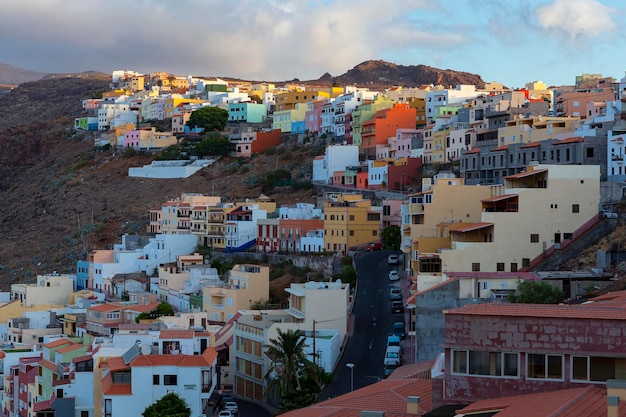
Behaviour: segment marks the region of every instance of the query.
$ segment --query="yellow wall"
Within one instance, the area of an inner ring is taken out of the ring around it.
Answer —
[[[380,232],[382,212],[373,212],[371,209],[371,201],[362,199],[362,195],[343,195],[334,202],[328,201],[324,203],[324,245],[326,251],[345,253],[353,246],[364,245],[368,243],[380,240]]]

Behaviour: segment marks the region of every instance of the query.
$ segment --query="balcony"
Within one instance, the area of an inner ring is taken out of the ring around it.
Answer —
[[[624,156],[622,155],[617,155],[613,154],[612,156],[611,154],[611,160],[614,161],[618,161],[623,162]]]

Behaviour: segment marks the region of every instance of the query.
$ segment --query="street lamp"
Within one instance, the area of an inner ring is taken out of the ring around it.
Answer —
[[[354,383],[353,385],[354,379],[354,366],[356,366],[352,363],[347,363],[346,365],[349,369],[350,367],[351,377],[351,392],[352,392],[354,388]]]

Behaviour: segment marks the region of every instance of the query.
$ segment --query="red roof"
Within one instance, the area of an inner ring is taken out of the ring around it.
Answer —
[[[351,417],[358,417],[361,411],[367,410],[374,411],[384,411],[386,416],[407,416],[407,396],[420,396],[420,401],[419,405],[422,412],[429,412],[432,408],[432,381],[420,379],[386,379],[376,383],[343,395],[324,401],[302,409],[290,411],[281,415],[281,417],[320,417],[324,416]]]
[[[42,366],[46,368],[55,372],[57,372],[58,368],[58,367],[55,363],[45,359],[41,359],[39,362],[40,366]]]
[[[502,201],[504,200],[514,198],[514,197],[518,197],[518,194],[505,194],[497,196],[496,196],[486,199],[480,201],[483,202],[487,202],[485,203]]]
[[[43,345],[43,347],[49,348],[53,348],[61,346],[67,344],[72,343],[71,341],[65,338],[61,338],[51,342],[49,342]]]
[[[562,140],[557,141],[554,145],[559,145],[573,143],[577,143],[584,142],[584,139],[581,137],[576,136],[576,137],[567,138]]]
[[[541,146],[541,142],[537,141],[535,142],[531,142],[526,144],[520,147],[523,148],[539,147]]]
[[[465,155],[471,154],[475,154],[480,153],[480,148],[474,148],[465,152]]]
[[[547,167],[542,169],[533,169],[535,170],[521,172],[517,174],[510,175],[505,177],[505,179],[512,179],[523,178],[541,173],[546,172],[548,171]]]
[[[478,401],[456,412],[460,415],[469,415],[484,412],[492,412],[500,410],[496,415],[500,417],[552,416],[565,417],[607,417],[607,393],[606,387],[588,386],[579,388],[512,396]],[[626,415],[626,403],[620,400],[618,416]]]
[[[499,147],[494,148],[489,152],[492,152],[508,150],[508,145],[504,145]]]
[[[464,315],[514,317],[555,318],[566,319],[579,319],[618,320],[626,320],[626,306],[622,304],[616,304],[592,303],[585,305],[559,305],[487,303],[488,304],[470,305],[461,308],[443,311],[448,315]]]
[[[69,352],[75,350],[80,349],[84,347],[82,344],[74,343],[59,349],[56,352],[61,354]]]
[[[463,226],[453,229],[450,230],[450,233],[455,232],[464,233],[488,227],[493,226],[493,223],[487,222],[480,222],[476,223],[468,223]]]
[[[106,312],[118,310],[122,310],[123,308],[122,306],[118,304],[106,303],[104,304],[95,305],[88,307],[88,310],[102,312]]]
[[[93,358],[91,354],[87,354],[89,355],[85,355],[73,358],[72,361],[74,364],[87,361]]]
[[[102,393],[105,395],[132,395],[132,389],[131,384],[113,384],[111,372],[110,372],[102,379]]]
[[[164,355],[160,354],[154,355],[139,355],[129,364],[133,367],[141,367],[145,366],[149,367],[160,366],[196,367],[205,367],[212,366],[213,362],[210,362],[206,359],[212,357],[211,352],[206,353],[206,355],[187,355],[183,354],[175,355]],[[215,351],[213,348],[209,348],[205,349]],[[217,357],[217,353],[215,352],[215,358]]]

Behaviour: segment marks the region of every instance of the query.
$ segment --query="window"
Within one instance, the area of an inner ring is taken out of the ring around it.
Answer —
[[[572,213],[579,213],[579,204],[573,204],[572,207]]]
[[[153,375],[153,385],[160,385],[160,375]]]
[[[530,258],[522,258],[522,267],[528,267],[530,264]]]
[[[504,271],[505,265],[504,263],[497,263],[497,271]]]
[[[515,353],[480,351],[458,350],[452,350],[452,372],[456,374],[476,375],[500,377],[519,377],[519,354]]]
[[[531,243],[535,243],[539,242],[539,234],[531,234],[530,237],[530,241]]]
[[[527,377],[537,379],[563,379],[563,355],[533,354],[527,354]]]
[[[472,263],[472,271],[475,272],[479,272],[480,270],[480,263]]]
[[[572,380],[581,381],[592,381],[605,382],[609,379],[616,379],[616,374],[615,370],[617,365],[615,358],[600,357],[572,356]]]
[[[104,402],[104,417],[112,417],[112,399],[105,399]]]
[[[517,272],[518,268],[517,263],[511,263],[511,272]]]
[[[164,375],[163,378],[163,385],[177,385],[177,375]]]
[[[354,230],[350,230],[349,232],[350,236],[354,236]]]
[[[354,215],[349,215],[349,219],[350,221],[354,221],[355,220]]]

